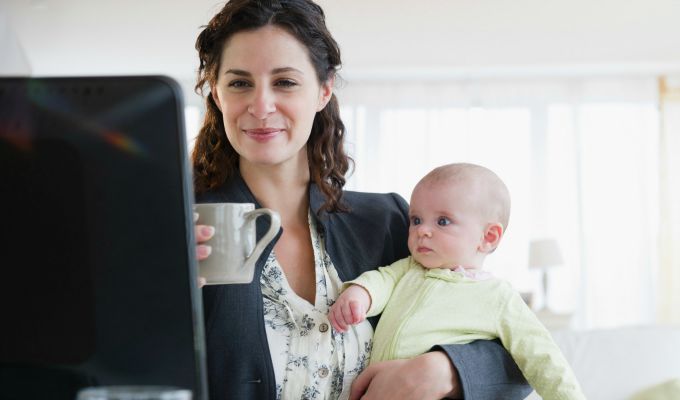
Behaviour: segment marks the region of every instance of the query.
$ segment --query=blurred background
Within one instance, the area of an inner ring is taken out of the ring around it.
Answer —
[[[530,0],[428,0],[417,2],[398,0],[322,0],[329,27],[342,48],[344,64],[336,90],[348,130],[348,147],[357,165],[348,181],[349,189],[378,192],[396,191],[408,199],[417,179],[439,164],[462,161],[478,163],[495,170],[509,186],[513,201],[512,219],[502,245],[487,261],[492,272],[511,281],[550,328],[592,329],[680,322],[680,124],[680,0],[582,0],[560,1]],[[44,76],[159,74],[171,76],[182,85],[185,97],[187,132],[190,146],[202,119],[203,101],[193,90],[197,64],[194,41],[201,28],[223,4],[215,1],[2,0],[0,7],[0,73],[5,76],[27,75]]]

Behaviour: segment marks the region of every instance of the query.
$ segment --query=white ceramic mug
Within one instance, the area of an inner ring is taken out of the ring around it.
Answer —
[[[255,264],[266,247],[278,233],[280,228],[280,218],[277,212],[264,208],[256,209],[253,203],[206,203],[195,205],[195,211],[200,215],[196,224],[215,226],[215,235],[204,244],[212,246],[211,255],[206,259],[199,262],[199,276],[204,277],[207,284],[221,284],[250,283],[254,275]],[[269,231],[256,243],[256,219],[264,215],[268,216],[271,221]]]

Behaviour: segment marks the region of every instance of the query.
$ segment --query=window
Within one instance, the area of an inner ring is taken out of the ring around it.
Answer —
[[[481,82],[408,84],[350,84],[339,93],[343,117],[347,123],[349,148],[356,162],[355,172],[348,182],[348,188],[374,192],[397,192],[408,200],[413,187],[422,176],[436,166],[452,162],[473,162],[489,167],[505,181],[511,192],[513,204],[509,228],[501,246],[487,261],[487,266],[495,275],[509,280],[518,290],[540,292],[538,275],[527,268],[528,243],[533,238],[552,237],[558,239],[565,258],[565,266],[552,269],[547,302],[553,310],[573,313],[576,327],[592,328],[651,322],[654,317],[656,280],[658,219],[659,129],[655,79],[599,80],[572,79],[560,81]]]

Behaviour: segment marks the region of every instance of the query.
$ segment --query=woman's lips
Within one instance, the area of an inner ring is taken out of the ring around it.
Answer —
[[[259,128],[257,129],[247,129],[243,130],[248,137],[253,139],[259,142],[265,142],[273,138],[283,131],[283,129],[275,128]]]
[[[432,249],[422,246],[420,246],[415,250],[419,253],[428,253],[432,251]]]

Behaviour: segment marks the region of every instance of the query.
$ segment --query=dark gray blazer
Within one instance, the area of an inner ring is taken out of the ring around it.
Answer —
[[[254,280],[250,284],[205,286],[203,292],[208,369],[209,392],[211,400],[244,399],[275,399],[275,379],[265,330],[260,278],[264,264],[280,233],[257,261]],[[352,210],[346,213],[317,213],[324,201],[324,196],[313,183],[310,187],[310,206],[316,217],[317,228],[325,241],[327,251],[342,281],[353,279],[366,270],[389,264],[408,255],[407,241],[408,229],[408,204],[397,194],[378,194],[345,192],[342,199]],[[434,348],[446,352],[458,370],[466,399],[524,399],[531,391],[520,371],[505,349],[496,341],[478,341],[465,345],[441,345]],[[224,202],[253,203],[260,207],[241,176],[229,180],[217,190],[195,196],[198,203]],[[265,217],[257,220],[257,237],[261,237],[267,230],[269,223]],[[372,318],[374,329],[378,318]]]

